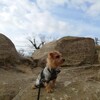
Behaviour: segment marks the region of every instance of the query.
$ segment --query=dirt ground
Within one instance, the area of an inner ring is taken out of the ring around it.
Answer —
[[[41,100],[100,100],[100,64],[97,64],[93,65],[89,65],[69,67],[64,67],[61,69],[61,73],[59,75],[57,79],[57,82],[56,87],[53,93],[49,94],[46,93],[44,89],[42,89],[43,91],[41,95]],[[0,100],[36,100],[38,90],[32,90],[31,87],[36,78],[38,74],[42,69],[40,68],[35,68],[32,70],[27,66],[21,65],[17,67],[17,70],[13,69],[3,70],[5,69],[0,68]]]

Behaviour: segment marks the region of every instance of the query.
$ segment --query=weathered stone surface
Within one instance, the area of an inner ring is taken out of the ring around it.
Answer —
[[[40,100],[100,100],[100,78],[97,78],[97,77],[99,74],[100,69],[100,65],[96,66],[94,65],[92,66],[85,66],[70,68],[71,67],[62,69],[62,71],[58,77],[56,85],[56,88],[55,88],[53,93],[47,93],[44,88],[41,89]],[[17,94],[13,100],[37,100],[38,90],[39,89],[34,89],[33,91],[32,86],[32,84],[31,84],[26,87],[26,88],[22,90]],[[88,67],[88,71],[87,69]],[[34,72],[36,72],[35,70]]]
[[[53,93],[47,93],[43,87],[41,90],[40,100],[100,100],[100,64],[96,64],[98,65],[87,65],[76,67],[63,67],[57,78],[56,86]],[[37,100],[38,90],[39,89],[32,89],[33,81],[34,83],[38,75],[41,71],[42,69],[38,67],[33,70],[33,75],[30,68],[26,66],[23,65],[23,71],[24,69],[25,73],[17,72],[13,70],[5,71],[7,70],[1,69],[0,70],[0,100]],[[20,69],[22,66],[21,64],[19,67]]]
[[[98,57],[95,49],[95,45],[94,40],[90,38],[76,37],[66,37],[59,39],[59,40],[48,43],[44,45],[41,49],[37,50],[33,53],[33,57],[34,59],[38,59],[40,63],[41,61],[41,59],[45,59],[48,52],[55,50],[57,50],[61,52],[66,60],[67,61],[63,64],[66,65],[70,65],[68,66],[75,65],[89,64],[93,64],[97,62],[98,61]],[[41,63],[37,66],[41,66],[43,64]]]
[[[10,39],[4,35],[0,33],[0,63],[11,62],[13,62],[17,60],[19,56],[16,50],[14,45]]]
[[[18,65],[17,68],[19,67],[19,70],[15,70],[11,69],[9,70],[5,70],[0,68],[0,100],[11,100],[18,94],[20,90],[25,88],[29,85],[28,84],[32,83],[33,79],[33,75],[30,68],[27,66],[22,65]]]

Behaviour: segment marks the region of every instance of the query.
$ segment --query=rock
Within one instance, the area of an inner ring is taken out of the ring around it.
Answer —
[[[47,93],[44,88],[41,89],[40,98],[40,100],[100,100],[100,80],[97,80],[97,81],[93,79],[91,80],[89,80],[90,76],[95,76],[98,71],[99,69],[100,71],[100,66],[98,66],[98,69],[93,69],[91,66],[91,68],[87,70],[85,68],[84,70],[82,66],[80,68],[76,67],[72,68],[68,67],[66,68],[62,68],[62,70],[59,76],[58,75],[56,86],[53,93]],[[29,86],[25,88],[26,89],[20,91],[12,100],[37,100],[38,90],[39,89],[32,89],[32,85],[34,84],[29,84]],[[69,73],[70,73],[70,76],[67,75],[66,73]],[[33,71],[36,72],[36,71],[37,70]],[[67,72],[65,73],[64,72],[64,71]]]
[[[20,57],[20,64],[22,64],[27,65],[31,67],[31,69],[35,68],[37,65],[37,60],[35,60],[31,57]]]
[[[37,100],[38,90],[39,89],[35,89],[33,90],[31,85],[29,86],[25,89],[19,92],[13,100]],[[64,100],[63,98],[64,98],[65,91],[63,87],[62,88],[62,92],[60,92],[61,90],[61,88],[57,88],[53,93],[47,93],[44,88],[41,89],[40,100]],[[58,90],[57,91],[57,89],[58,89]],[[64,91],[63,92],[63,90],[64,90]],[[63,99],[61,99],[61,98],[62,98]]]
[[[0,64],[11,63],[13,63],[19,59],[19,56],[14,45],[10,39],[4,35],[0,33]]]
[[[0,94],[0,100],[12,100],[16,94],[15,92],[9,91],[8,93]]]
[[[14,70],[8,70],[0,69],[0,100],[12,100],[19,92],[21,90],[27,87],[28,85],[28,84],[32,83],[33,79],[33,75],[31,73],[32,73],[30,69],[30,68],[27,67],[27,72],[26,73],[22,73]],[[25,70],[25,67],[22,69]],[[19,67],[21,67],[20,65]],[[30,71],[30,74],[29,72]]]
[[[72,83],[69,81],[65,81],[64,84],[65,88],[66,87]]]
[[[47,43],[40,49],[35,51],[32,56],[34,59],[38,59],[40,63],[39,62],[38,66],[44,65],[45,61],[46,57],[47,57],[47,53],[54,50],[57,50],[62,53],[66,61],[65,62],[63,65],[64,66],[80,65],[85,64],[93,64],[98,62],[98,59],[97,52],[96,52],[94,40],[90,38],[78,37],[66,37],[59,39],[59,40],[48,43]],[[42,64],[41,59],[45,59],[42,61],[44,61],[43,63]]]
[[[46,93],[45,89],[43,88],[41,89],[40,100],[83,100],[81,99],[86,100],[99,100],[100,98],[100,90],[99,92],[100,87],[99,83],[96,83],[97,86],[93,85],[95,84],[90,84],[88,81],[87,83],[82,81],[75,81],[77,82],[72,82],[69,86],[65,88],[63,85],[59,84],[58,86],[53,93]],[[31,85],[29,86],[25,89],[19,92],[14,99],[11,100],[37,100],[38,89],[32,90]],[[84,88],[86,89],[84,92]],[[87,88],[84,87],[88,86],[87,87]]]
[[[63,67],[60,74],[59,74],[57,79],[56,86],[53,93],[47,93],[44,88],[41,88],[40,99],[41,100],[100,100],[100,79],[96,80],[94,78],[90,80],[91,77],[95,77],[98,76],[100,69],[100,65],[97,66],[99,67],[91,67],[88,69],[84,69],[83,66],[77,67]],[[33,100],[37,100],[38,90],[39,89],[32,89],[32,84],[33,86],[32,79],[35,83],[35,80],[37,77],[39,73],[42,69],[38,67],[37,69],[36,67],[34,71],[33,69],[33,76],[28,74],[27,75],[20,73],[10,72],[11,76],[9,80],[9,76],[8,74],[4,77],[7,77],[6,82],[8,78],[9,81],[10,79],[9,86],[7,82],[3,83],[4,87],[5,88],[2,88],[3,86],[0,87],[0,100]],[[15,75],[17,77],[13,77],[15,73]],[[1,81],[0,81],[1,84],[3,82]],[[13,81],[15,83],[12,83]],[[8,99],[3,99],[6,98]],[[1,78],[1,74],[0,76]],[[13,78],[11,78],[12,76]],[[11,81],[12,79],[12,82]],[[12,98],[13,96],[13,99]]]

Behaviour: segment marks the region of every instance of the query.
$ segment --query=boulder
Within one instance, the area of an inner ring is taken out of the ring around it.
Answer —
[[[99,88],[100,90],[100,85],[96,84],[97,86],[92,85],[94,84],[85,83],[84,81],[84,83],[81,81],[78,82],[74,81],[76,82],[72,82],[67,86],[62,85],[64,84],[59,84],[58,87],[57,86],[53,93],[46,93],[45,89],[43,89],[45,88],[41,89],[40,100],[100,100],[100,96],[99,95],[100,91]],[[38,89],[34,90],[33,91],[30,84],[26,89],[20,91],[12,100],[37,100],[38,93]]]
[[[73,67],[62,68],[61,72],[58,76],[57,78],[56,87],[55,87],[53,92],[51,93],[47,93],[44,88],[41,88],[40,95],[40,100],[100,100],[100,77],[97,78],[98,75],[100,75],[99,73],[100,69],[100,65],[97,66],[93,65],[94,66],[89,65],[89,67],[88,65],[86,66],[75,67],[71,68]],[[19,91],[19,93],[11,100],[37,100],[38,93],[38,89],[32,89],[32,85],[33,85],[32,83],[30,84],[25,88]],[[37,70],[33,70],[34,74],[35,76],[36,71]],[[88,68],[88,71],[87,69]],[[35,77],[34,78],[35,80]]]
[[[0,33],[0,64],[11,63],[12,63],[18,60],[19,56],[19,55],[14,45],[10,39],[4,35]]]
[[[47,43],[44,45],[43,46],[41,49],[35,51],[32,56],[34,59],[38,59],[39,61],[38,67],[39,66],[43,65],[42,64],[42,63],[44,64],[45,60],[43,59],[46,59],[47,55],[47,53],[51,51],[56,50],[62,53],[62,54],[66,61],[65,62],[63,65],[64,66],[69,65],[67,66],[77,65],[88,64],[92,64],[97,63],[98,59],[97,52],[96,52],[94,40],[92,38],[76,37],[64,37],[60,39],[59,40],[48,43]],[[41,60],[41,58],[44,62],[41,63],[40,64]]]

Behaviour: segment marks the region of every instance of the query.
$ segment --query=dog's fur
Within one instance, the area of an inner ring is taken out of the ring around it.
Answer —
[[[54,69],[52,70],[56,70],[59,69],[61,65],[62,65],[65,60],[63,58],[61,53],[57,51],[53,51],[49,53],[48,52],[47,62],[46,66],[43,71],[44,77],[45,75],[45,80],[48,80],[50,77],[50,71],[47,70],[49,69],[50,70]],[[43,85],[44,85],[46,90],[48,93],[53,91],[54,85],[55,87],[56,78],[54,78],[54,79],[48,82],[44,82]],[[41,77],[40,74],[39,74],[35,84],[33,87],[34,89],[38,84],[39,86],[39,82],[41,81],[39,81]]]

